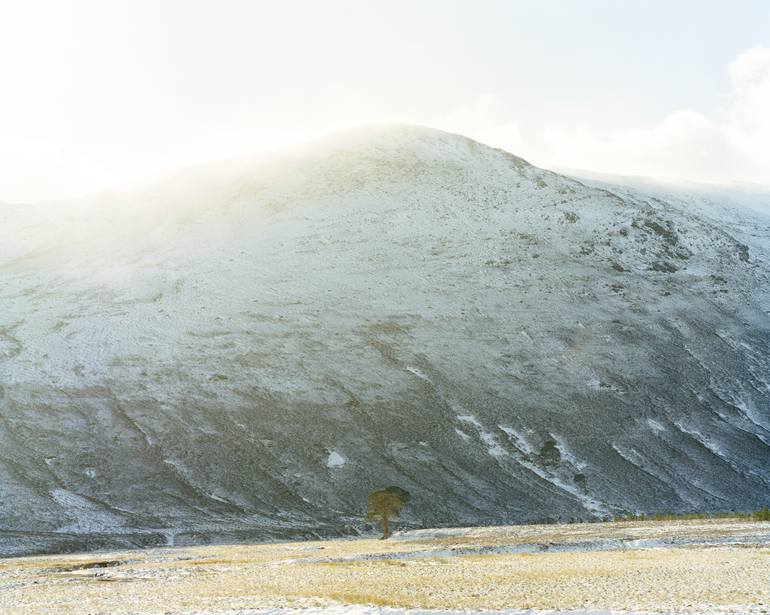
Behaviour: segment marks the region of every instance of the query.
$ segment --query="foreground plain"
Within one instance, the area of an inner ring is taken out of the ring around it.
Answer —
[[[770,613],[770,524],[732,520],[692,521],[640,522],[421,530],[403,533],[388,541],[363,539],[248,545],[226,545],[0,559],[0,611],[10,613],[238,613],[261,609],[313,608],[325,613],[402,612],[413,608],[458,611],[502,610],[515,612],[530,609],[581,612],[726,613]]]

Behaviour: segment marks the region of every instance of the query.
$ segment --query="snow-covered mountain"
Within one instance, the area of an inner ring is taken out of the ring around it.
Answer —
[[[195,542],[338,533],[360,529],[366,493],[383,485],[398,484],[413,493],[407,517],[412,524],[466,524],[599,517],[619,512],[747,509],[770,503],[770,219],[736,207],[714,208],[697,199],[666,199],[634,189],[592,185],[539,169],[506,152],[433,129],[385,126],[354,130],[274,158],[242,160],[196,169],[144,190],[60,203],[0,206],[0,552]]]

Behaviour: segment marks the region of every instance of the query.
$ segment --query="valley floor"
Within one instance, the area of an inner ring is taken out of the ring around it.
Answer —
[[[212,546],[0,559],[0,613],[262,613],[266,615],[396,615],[426,612],[503,611],[507,613],[770,613],[770,524],[730,520],[700,520],[419,530],[396,535],[390,540],[358,539],[315,542]]]

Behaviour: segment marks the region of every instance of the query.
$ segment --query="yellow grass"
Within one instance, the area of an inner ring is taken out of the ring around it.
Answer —
[[[571,526],[525,526],[506,528],[481,528],[465,536],[386,541],[350,540],[264,545],[218,546],[0,560],[0,613],[162,612],[254,608],[270,606],[320,606],[341,603],[441,609],[589,609],[693,612],[751,608],[758,612],[770,603],[770,550],[767,543],[752,546],[730,545],[626,550],[454,555],[435,557],[426,550],[547,543],[562,544],[596,538],[665,538],[769,535],[770,525],[727,520],[699,521],[636,522]],[[89,563],[119,560],[123,564],[101,568],[82,568]],[[379,557],[400,554],[399,559],[349,559],[363,555]]]

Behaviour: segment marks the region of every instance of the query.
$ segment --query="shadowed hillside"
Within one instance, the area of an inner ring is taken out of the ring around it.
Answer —
[[[194,170],[142,191],[33,206],[0,206],[0,552],[196,542],[344,533],[361,529],[366,494],[385,485],[400,485],[413,495],[404,519],[413,524],[462,524],[601,517],[627,512],[751,509],[770,503],[770,220],[745,211],[725,225],[711,211],[630,190],[588,186],[460,136],[422,128],[378,127],[356,130],[270,160],[245,160]]]

